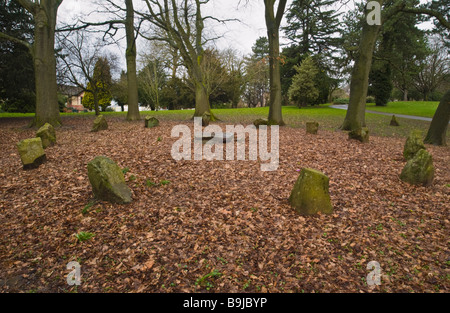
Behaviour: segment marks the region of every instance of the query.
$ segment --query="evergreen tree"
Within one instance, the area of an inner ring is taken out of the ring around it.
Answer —
[[[0,40],[0,100],[3,100],[2,110],[12,112],[34,112],[36,99],[35,92],[35,85],[33,59],[28,49],[24,46],[13,41],[6,41]],[[0,0],[0,32],[6,33],[25,41],[32,41],[33,35],[33,17],[21,6],[17,2],[9,0]]]
[[[316,66],[312,57],[306,57],[302,62],[300,66],[294,66],[297,73],[293,78],[291,87],[290,87],[288,92],[289,100],[299,106],[305,106],[309,104],[314,104],[319,96],[319,91],[316,85],[316,77],[319,72],[318,68]]]
[[[103,112],[111,103],[112,98],[111,91],[112,81],[111,74],[111,70],[108,59],[104,57],[99,57],[95,65],[93,74],[92,83],[91,81],[87,84],[86,93],[82,101],[83,106],[91,110],[94,109],[98,116],[101,108]]]

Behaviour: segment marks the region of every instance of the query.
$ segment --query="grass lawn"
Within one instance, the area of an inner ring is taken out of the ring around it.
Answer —
[[[293,106],[283,106],[282,110],[283,118],[288,127],[304,128],[307,121],[318,121],[321,129],[332,130],[338,130],[342,123],[345,117],[346,111],[344,110],[330,108],[328,103],[318,106],[312,106],[301,108]],[[429,122],[398,118],[400,126],[396,127],[389,126],[391,117],[370,113],[366,113],[366,123],[370,130],[372,135],[378,136],[397,137],[406,137],[412,129],[419,129],[425,132],[428,130]],[[390,102],[387,107],[376,107],[373,103],[367,106],[367,110],[376,110],[385,112],[391,110],[393,114],[406,114],[432,117],[439,102]],[[214,113],[222,122],[236,124],[249,124],[258,118],[268,118],[269,107],[258,108],[218,109],[213,109]],[[181,121],[188,121],[192,118],[193,110],[174,110],[172,111],[141,111],[141,116],[152,115],[162,120]],[[3,118],[13,118],[22,117],[31,119],[35,113],[0,113],[0,124]],[[63,123],[65,118],[77,117],[94,119],[94,112],[87,113],[62,113]],[[121,119],[125,117],[127,112],[104,112],[105,117]],[[414,107],[416,111],[406,109],[409,107]]]
[[[377,106],[373,103],[366,104],[366,109],[369,110],[388,113],[397,114],[411,115],[424,117],[428,117],[432,118],[437,108],[439,102],[425,101],[410,101],[404,102],[398,101],[400,102],[389,102],[387,106],[383,107]]]

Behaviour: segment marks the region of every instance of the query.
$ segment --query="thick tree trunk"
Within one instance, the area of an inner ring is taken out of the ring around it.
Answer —
[[[445,94],[441,100],[436,111],[434,115],[424,142],[429,144],[438,145],[446,145],[446,135],[450,118],[450,90],[445,93]]]
[[[132,0],[125,0],[126,6],[126,19],[125,24],[126,34],[127,48],[126,53],[127,71],[128,93],[128,110],[126,119],[130,121],[135,120],[139,120],[140,116],[138,98],[138,86],[136,70],[136,46],[134,24],[134,13]]]
[[[340,127],[344,130],[356,130],[365,127],[365,110],[368,87],[368,80],[371,67],[373,54],[375,46],[381,26],[382,25],[368,25],[368,23],[364,22],[358,50],[358,55],[355,61],[352,73],[350,87],[350,94],[349,105],[343,125]]]
[[[268,120],[270,124],[285,125],[285,124],[282,118],[282,105],[281,84],[280,65],[279,42],[279,25],[281,21],[281,17],[284,10],[284,6],[279,4],[277,17],[275,17],[274,7],[273,9],[274,2],[267,3],[271,1],[265,1],[265,18],[268,36],[269,46],[269,64],[270,68],[269,73],[270,88],[269,109],[269,113]],[[260,106],[264,106],[262,102]]]
[[[36,13],[34,14],[35,22],[35,26],[33,52],[33,56],[35,71],[36,97],[36,114],[31,126],[35,126],[39,127],[46,123],[50,123],[54,126],[59,126],[61,122],[57,97],[56,62],[54,47],[55,39],[55,33],[56,17],[58,5],[56,5],[49,0],[36,7]]]
[[[195,108],[194,117],[200,117],[206,112],[210,113],[212,119],[212,115],[210,109],[209,98],[205,88],[201,82],[196,82],[195,85]]]

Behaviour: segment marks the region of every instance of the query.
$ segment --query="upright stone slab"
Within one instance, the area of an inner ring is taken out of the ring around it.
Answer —
[[[432,184],[435,170],[434,167],[431,154],[424,149],[420,149],[406,164],[402,171],[400,176],[401,180],[414,185],[419,185],[428,186]]]
[[[306,122],[306,133],[311,134],[317,134],[319,126],[319,123],[317,122]]]
[[[355,130],[350,131],[348,135],[349,137],[349,139],[353,139],[358,140],[364,143],[368,142],[369,140],[369,129],[366,127],[362,127],[362,128]]]
[[[17,145],[17,146],[24,169],[30,169],[39,167],[46,159],[46,155],[43,147],[41,137],[37,137],[35,138],[21,140]]]
[[[50,146],[53,146],[56,142],[56,136],[54,128],[51,124],[47,123],[46,123],[37,131],[36,136],[41,138],[43,147],[44,149]]]
[[[333,210],[329,194],[329,178],[321,172],[310,168],[303,168],[294,186],[289,198],[289,201],[292,207],[301,215],[311,215],[319,213],[331,214]]]
[[[98,199],[108,201],[114,203],[131,203],[131,191],[126,184],[122,170],[114,161],[104,156],[98,156],[88,163],[87,167],[89,180],[92,186],[93,192]]]
[[[146,116],[145,119],[145,128],[152,128],[158,126],[159,126],[159,120],[154,117]]]
[[[106,119],[103,115],[98,115],[94,121],[93,126],[91,131],[93,132],[97,132],[99,131],[108,129],[108,125]]]
[[[209,125],[211,118],[211,114],[208,112],[204,112],[202,116],[202,126],[206,127],[207,126]]]
[[[419,130],[415,130],[411,131],[405,143],[403,153],[405,160],[409,160],[414,157],[417,152],[422,149],[426,150],[426,148],[423,142],[422,137],[423,139],[422,132]]]
[[[392,115],[391,121],[390,122],[390,126],[400,126],[400,124],[399,124],[395,115]]]

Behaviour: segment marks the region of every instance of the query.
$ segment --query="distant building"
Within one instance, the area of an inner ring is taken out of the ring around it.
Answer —
[[[75,110],[79,112],[83,112],[83,111],[87,110],[82,104],[82,100],[85,94],[85,92],[82,88],[74,86],[60,85],[59,84],[58,89],[59,93],[63,94],[63,95],[68,97],[66,105],[67,110],[69,111],[73,111]]]

